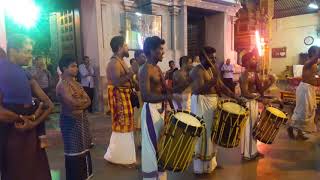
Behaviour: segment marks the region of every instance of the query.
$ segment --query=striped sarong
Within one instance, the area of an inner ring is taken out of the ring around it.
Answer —
[[[134,131],[134,115],[133,110],[130,99],[130,94],[132,90],[129,88],[119,88],[112,85],[108,85],[108,100],[112,118],[112,131],[115,132],[123,133],[130,132]]]

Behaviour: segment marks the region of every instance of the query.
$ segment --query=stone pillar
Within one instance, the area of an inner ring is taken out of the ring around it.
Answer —
[[[6,52],[6,37],[5,22],[5,18],[3,6],[0,6],[0,47],[4,49]]]
[[[178,36],[180,35],[178,31],[179,25],[178,16],[180,13],[180,7],[173,5],[169,7],[170,16],[171,20],[171,32],[170,36],[171,42],[170,46],[172,50],[173,54],[173,58],[176,62],[179,58],[180,56],[180,53],[176,51],[178,51]],[[178,64],[177,62],[175,63]]]

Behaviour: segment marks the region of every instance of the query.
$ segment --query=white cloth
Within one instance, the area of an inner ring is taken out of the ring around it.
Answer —
[[[223,73],[223,78],[232,78],[233,80],[234,73],[233,75],[234,69],[234,68],[232,64],[226,65],[228,64],[223,64],[221,68],[221,71],[225,71]]]
[[[256,157],[258,152],[257,147],[257,140],[254,139],[252,135],[253,127],[258,118],[259,114],[259,112],[258,101],[254,100],[249,100],[246,104],[249,110],[249,115],[244,128],[241,140],[241,153],[245,159],[252,159]]]
[[[104,159],[110,162],[115,164],[130,165],[136,163],[136,155],[133,132],[126,133],[112,132],[111,138],[110,139],[110,143],[106,153],[105,152]]]
[[[177,110],[177,109],[190,111],[191,109],[191,93],[184,93],[182,94],[174,94],[175,97],[178,97],[173,100],[174,109]]]
[[[58,65],[57,69],[57,73],[59,77],[59,81],[63,80],[62,79],[62,72],[59,67]]]
[[[141,98],[141,93],[142,92],[138,91],[136,92],[139,99],[140,107],[141,108],[134,108],[134,114],[135,130],[135,141],[137,146],[141,146],[141,140],[142,142],[141,137],[142,139],[141,134],[141,113],[143,105],[142,96]]]
[[[218,97],[215,93],[211,95],[192,95],[191,100],[191,109],[192,113],[196,114],[197,116],[202,117],[206,124],[206,132],[205,136],[200,137],[196,145],[195,152],[195,157],[193,161],[194,172],[198,174],[207,173],[211,173],[215,169],[217,165],[216,156],[218,146],[212,142],[211,137],[211,130],[217,106],[218,101]]]
[[[161,109],[162,105],[161,103],[154,104],[150,103],[149,104],[145,103],[143,106],[141,114],[141,122],[142,144],[142,150],[141,154],[142,156],[141,160],[142,162],[142,166],[143,180],[166,180],[167,178],[166,172],[160,173],[162,172],[158,172],[158,164],[156,155],[157,151],[154,147],[152,142],[147,123],[147,105],[149,105],[150,111],[156,136],[157,143],[160,137],[160,132],[164,125],[164,113],[160,114],[158,110]]]
[[[90,65],[89,64],[89,69],[87,68],[85,64],[80,64],[79,66],[79,70],[81,77],[81,84],[83,87],[87,87],[94,88],[94,80],[92,74],[93,76],[94,74],[94,70],[92,66]],[[91,75],[89,75],[90,73]]]
[[[306,132],[316,132],[316,126],[314,120],[317,106],[316,101],[316,96],[315,87],[309,84],[302,82],[300,82],[300,83],[296,90],[296,104],[292,117],[292,121],[291,126],[299,129]]]

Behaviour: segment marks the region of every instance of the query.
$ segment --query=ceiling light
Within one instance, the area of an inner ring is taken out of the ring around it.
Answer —
[[[316,2],[311,2],[308,6],[309,8],[314,9],[319,9],[319,8]]]

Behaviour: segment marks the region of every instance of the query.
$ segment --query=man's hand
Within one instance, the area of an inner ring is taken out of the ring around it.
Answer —
[[[36,128],[36,124],[33,122],[32,121],[36,120],[31,116],[25,116],[21,115],[19,116],[21,120],[21,121],[15,123],[15,128],[19,129],[17,130],[25,131],[33,129],[35,126]]]

